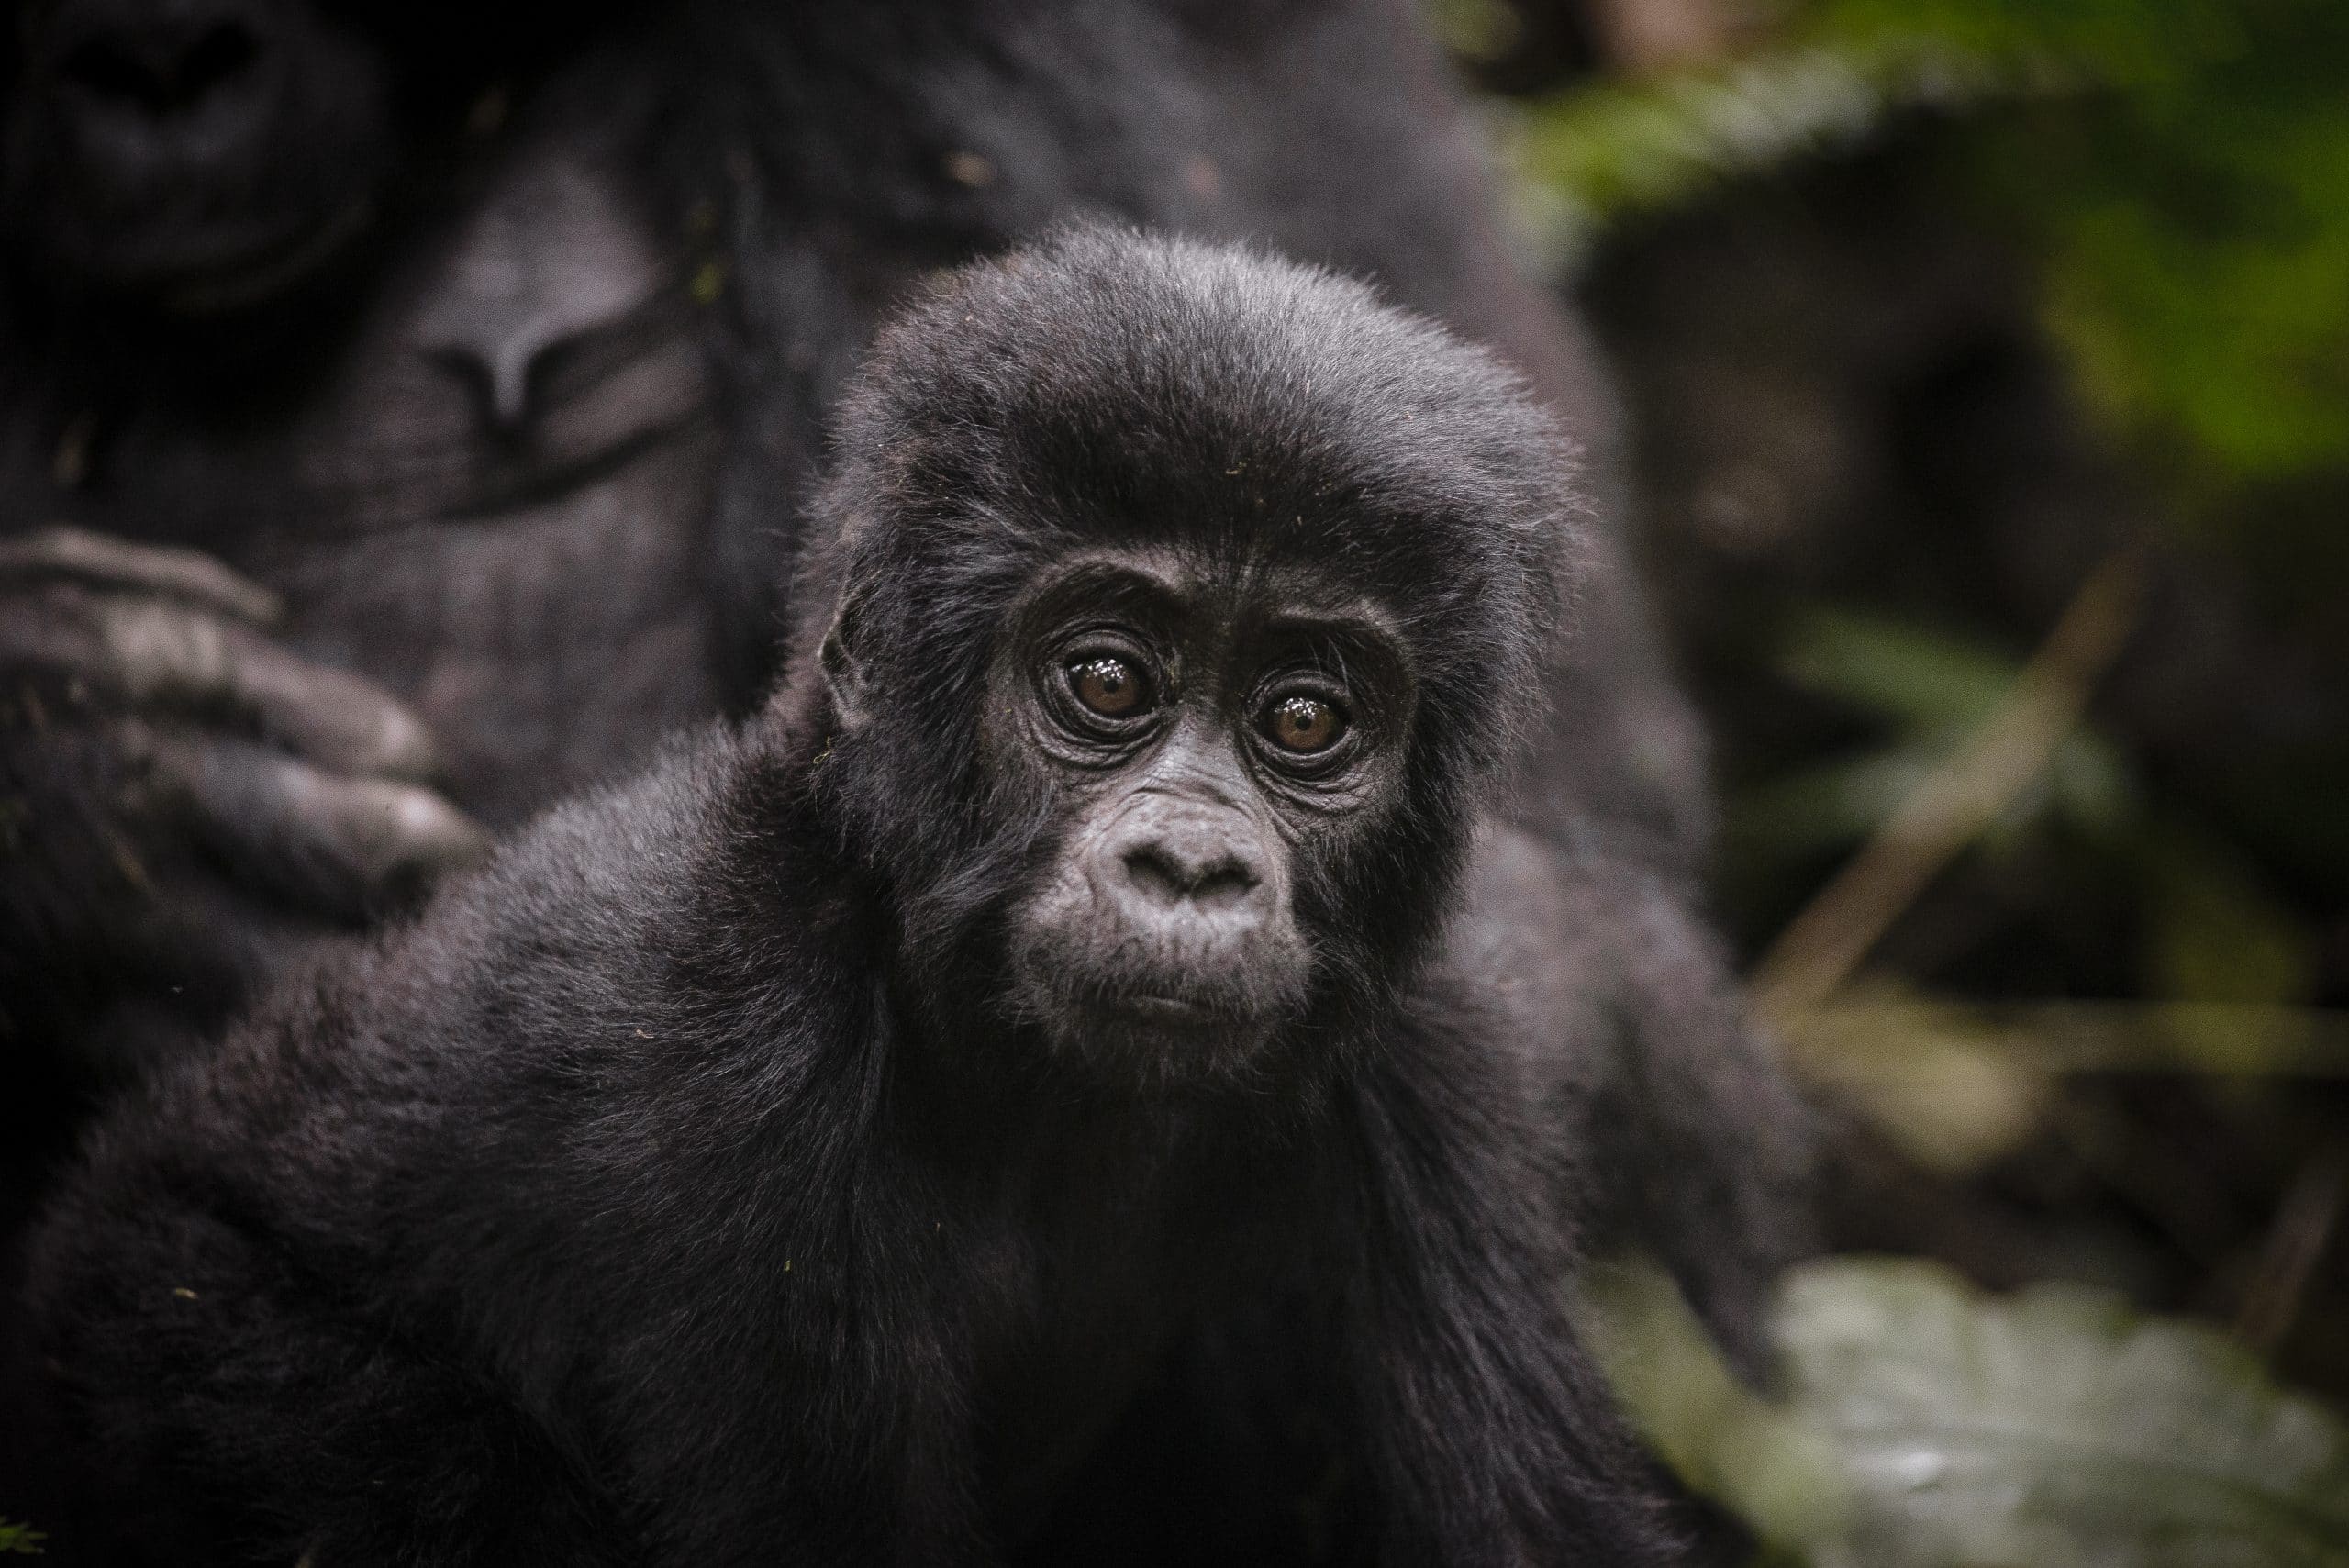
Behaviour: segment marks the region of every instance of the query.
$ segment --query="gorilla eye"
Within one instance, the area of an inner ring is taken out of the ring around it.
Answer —
[[[1132,717],[1147,708],[1151,700],[1147,679],[1136,662],[1110,653],[1082,658],[1068,668],[1071,687],[1079,703],[1090,712],[1103,717],[1116,719]]]
[[[1275,745],[1286,751],[1301,755],[1324,752],[1342,737],[1347,727],[1343,716],[1333,704],[1310,695],[1297,694],[1284,697],[1271,706],[1263,718],[1264,733]]]

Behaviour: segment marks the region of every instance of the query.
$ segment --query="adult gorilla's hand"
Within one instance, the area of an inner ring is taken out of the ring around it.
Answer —
[[[24,1044],[74,1059],[75,1073],[110,1076],[168,1036],[207,1026],[315,942],[412,901],[442,871],[477,858],[488,842],[481,830],[432,788],[433,745],[419,719],[359,676],[305,661],[265,635],[278,607],[273,595],[197,552],[144,547],[76,530],[55,529],[0,541],[0,1029]]]

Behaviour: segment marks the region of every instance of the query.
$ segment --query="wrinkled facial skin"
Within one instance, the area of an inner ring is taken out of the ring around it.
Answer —
[[[1171,553],[1134,552],[1081,557],[1046,573],[1018,610],[994,661],[980,754],[991,774],[1045,807],[1060,828],[1009,921],[1010,1004],[1057,1049],[1184,1077],[1242,1071],[1266,1040],[1307,1004],[1314,970],[1313,940],[1299,919],[1299,880],[1375,825],[1398,792],[1413,691],[1403,642],[1372,604],[1339,602],[1300,574],[1219,573]]]
[[[23,0],[0,69],[0,203],[10,247],[52,276],[85,290],[137,295],[163,309],[194,315],[222,314],[284,292],[360,232],[395,151],[393,62],[383,40],[307,0]]]

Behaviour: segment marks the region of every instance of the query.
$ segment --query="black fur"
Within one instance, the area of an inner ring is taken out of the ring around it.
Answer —
[[[884,0],[538,7],[347,6],[287,0],[36,0],[1,44],[0,533],[61,523],[137,545],[197,548],[280,595],[282,613],[222,633],[274,669],[274,706],[176,668],[129,673],[89,625],[109,608],[189,610],[144,570],[0,586],[0,1090],[29,1124],[0,1172],[0,1231],[83,1102],[142,1062],[184,1052],[313,946],[381,917],[414,875],[456,857],[451,811],[501,832],[569,792],[640,763],[662,732],[722,709],[748,712],[774,678],[800,517],[826,417],[878,314],[934,268],[996,251],[1075,212],[1260,243],[1366,278],[1514,360],[1585,439],[1610,446],[1609,406],[1573,323],[1513,272],[1495,228],[1477,146],[1406,0],[1078,0],[1045,6]],[[1664,676],[1614,536],[1598,534],[1582,589],[1582,639],[1532,705],[1555,708],[1520,773],[1521,813],[1542,831],[1680,871],[1702,835],[1702,786],[1688,717]],[[83,161],[56,116],[120,110],[72,95],[76,49],[169,54],[223,27],[259,40],[258,63],[216,86],[269,109],[194,150],[157,142],[160,164]],[[316,741],[352,704],[346,672],[373,683],[430,744],[397,751]],[[414,819],[436,830],[384,854],[363,827]],[[351,781],[391,788],[406,813],[350,809]],[[336,242],[247,251],[239,243],[314,230]]]
[[[65,1561],[952,1562],[1019,1556],[1076,1464],[1155,1368],[1256,1320],[1288,1320],[1295,1374],[1332,1395],[1371,1530],[1395,1563],[1648,1563],[1677,1560],[1606,1396],[1562,1316],[1575,1140],[1559,1137],[1588,1072],[1571,1000],[1542,984],[1544,850],[1478,817],[1512,752],[1513,697],[1545,656],[1575,529],[1556,432],[1492,361],[1324,274],[1209,249],[1083,232],[952,280],[885,335],[848,413],[826,517],[841,537],[829,654],[738,735],[706,736],[636,783],[559,809],[408,929],[278,997],[204,1066],[176,1069],[107,1125],[38,1240],[34,1359],[46,1451],[81,1468],[80,1490],[44,1515]],[[1139,1062],[1173,1038],[1144,1030],[1072,1056],[1002,1000],[990,947],[1067,840],[1066,807],[1100,785],[1021,746],[1000,663],[1040,576],[1101,550],[1166,562],[1241,607],[1221,645],[1284,581],[1311,583],[1309,604],[1399,628],[1402,706],[1351,758],[1391,753],[1395,770],[1284,840],[1312,954],[1305,992],[1241,1073],[1216,1057]]]
[[[997,251],[1075,212],[1256,242],[1364,277],[1510,359],[1592,450],[1594,502],[1571,643],[1516,702],[1528,743],[1497,816],[1524,829],[1555,881],[1512,884],[1546,943],[1520,959],[1572,1007],[1579,1092],[1555,1135],[1591,1167],[1571,1194],[1598,1234],[1660,1248],[1751,1371],[1761,1284],[1800,1234],[1785,1173],[1799,1165],[1801,1122],[1765,1050],[1742,1027],[1686,880],[1704,835],[1699,756],[1624,565],[1609,406],[1575,323],[1508,265],[1475,141],[1408,0],[825,0],[579,7],[302,5],[296,0],[30,0],[0,41],[8,171],[0,210],[0,534],[60,522],[132,544],[200,549],[280,596],[275,618],[224,616],[148,558],[111,575],[0,578],[0,1247],[98,1091],[192,1051],[259,989],[399,906],[405,887],[468,846],[458,812],[494,833],[646,758],[664,731],[718,711],[751,712],[773,679],[819,433],[878,316],[940,266]],[[273,34],[320,119],[231,150],[233,167],[126,210],[147,272],[95,259],[43,204],[60,192],[107,199],[28,128],[46,20],[143,27],[223,16]],[[200,683],[137,681],[76,640],[103,607],[223,624],[232,648],[274,650],[279,706],[263,710]],[[236,273],[240,288],[175,289],[168,261],[204,249],[186,219],[242,217],[238,192],[267,206],[308,191],[312,223],[359,215],[295,268]],[[1204,1373],[1208,1389],[1278,1389],[1282,1329],[1244,1373]],[[372,720],[403,711],[429,745],[386,747]],[[498,364],[525,369],[519,421],[500,417]],[[433,829],[385,851],[368,831],[393,819]],[[362,54],[310,55],[321,26]],[[528,284],[513,298],[481,283],[511,272]]]

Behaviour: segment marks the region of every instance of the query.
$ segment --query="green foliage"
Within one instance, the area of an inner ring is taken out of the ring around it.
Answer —
[[[1841,608],[1814,607],[1791,617],[1777,649],[1777,670],[1791,684],[1832,699],[1881,723],[1883,739],[1868,748],[1799,769],[1744,793],[1733,803],[1729,830],[1739,853],[1750,862],[1798,860],[1854,846],[1887,820],[1900,803],[1963,747],[2012,692],[2021,661],[1976,638],[1887,616]],[[2029,831],[2059,823],[2091,842],[2107,841],[2133,822],[2140,788],[2118,748],[2093,731],[2083,730],[2060,743],[2040,784],[2017,799],[1989,837],[1993,851],[2012,847]]]
[[[2310,1001],[2315,989],[2316,958],[2312,938],[2235,853],[2223,845],[2174,831],[2151,836],[2139,851],[2149,889],[2146,991],[2188,1002],[2301,1004]]]
[[[1776,1548],[1831,1538],[1849,1529],[1855,1494],[1826,1431],[1793,1410],[1764,1400],[1735,1379],[1667,1276],[1642,1261],[1598,1270],[1584,1283],[1576,1315],[1623,1407],[1650,1446],[1692,1489],[1730,1507],[1767,1543]]]
[[[1782,1560],[1824,1568],[2332,1568],[2349,1564],[2349,1428],[2317,1404],[2277,1389],[2247,1351],[2209,1329],[2134,1313],[2106,1294],[2047,1284],[2002,1299],[1985,1296],[1932,1264],[1844,1258],[1798,1270],[1782,1291],[1774,1320],[1785,1396],[1767,1401],[1731,1381],[1669,1284],[1650,1270],[1625,1270],[1586,1293],[1594,1338],[1633,1418],[1683,1476],[1745,1518]]]
[[[1920,1166],[1953,1177],[1972,1175],[2023,1148],[2044,1121],[2061,1073],[2099,1069],[2288,1076],[2338,1074],[2340,1015],[2313,1006],[2324,987],[2319,940],[2243,849],[2203,828],[2139,774],[2120,748],[2090,729],[2060,741],[2037,782],[2015,794],[1984,829],[1976,851],[1993,875],[2008,855],[2039,876],[2059,863],[2064,876],[2121,895],[2132,915],[2120,932],[2133,947],[2143,1004],[1994,1008],[1879,973],[1846,988],[1831,1005],[1780,1022],[1806,1073]],[[1873,720],[1877,733],[1851,751],[1797,766],[1737,795],[1729,817],[1729,848],[1747,868],[1787,868],[1849,852],[1881,829],[1928,781],[1953,765],[2016,689],[2021,662],[1985,641],[1954,632],[1847,610],[1815,608],[1791,616],[1775,663],[1781,678]]]
[[[1609,83],[1567,95],[1524,116],[1516,128],[1515,160],[1542,198],[1531,204],[1539,225],[1548,230],[1555,264],[1570,268],[1603,228],[1626,217],[1689,202],[1736,177],[1752,175],[1798,157],[1856,146],[1898,108],[1921,104],[1957,104],[2011,89],[1984,61],[1926,41],[1888,39],[1864,47],[1804,46],[1776,51],[1722,68],[1653,79]]]
[[[1598,81],[1516,115],[1514,150],[1567,261],[1608,235],[1716,264],[1695,286],[1735,295],[1721,236],[1754,245],[1764,312],[1783,230],[1867,261],[1855,195],[1905,180],[1901,208],[1957,207],[1960,228],[2003,238],[2038,288],[2038,314],[2119,455],[2104,499],[2204,537],[2148,547],[2170,564],[2127,695],[2061,741],[2032,784],[2009,791],[1955,872],[1901,895],[1927,906],[1827,1001],[1780,1021],[1794,1059],[1920,1179],[1964,1206],[1912,1240],[2036,1270],[2049,1258],[2238,1318],[2306,1377],[2338,1378],[2338,1138],[2318,1084],[2349,1064],[2337,923],[2344,745],[2291,728],[2332,709],[2284,679],[2244,698],[2257,719],[2207,746],[2146,704],[2160,654],[2226,659],[2245,681],[2265,680],[2283,645],[2338,687],[2349,494],[2349,5],[2340,0],[1789,0],[1744,54]],[[2284,1392],[2228,1337],[2060,1286],[1993,1300],[1926,1266],[1837,1261],[1798,1273],[1779,1306],[1782,1396],[1764,1399],[1731,1380],[1659,1275],[1623,1273],[1594,1289],[1595,1333],[1629,1407],[1678,1470],[1753,1523],[1774,1563],[1862,1568],[2349,1568],[2349,1433],[2336,1412]],[[1936,585],[1938,626],[1805,597],[1914,595],[1864,562],[1834,562],[1826,588],[1788,588],[1764,676],[1741,605],[1731,696],[1767,690],[1732,775],[1728,860],[1754,887],[1758,944],[1828,865],[1879,833],[1930,779],[1950,777],[2015,691],[2028,639],[1995,586]],[[1726,221],[1638,232],[1643,219],[1733,190]],[[1701,433],[1703,400],[1663,375],[1646,389],[1669,447],[1676,397]],[[1865,179],[1772,182],[1788,168],[1866,151]],[[1656,302],[1636,292],[1622,329],[1643,331]],[[2210,560],[2208,600],[2180,562]]]
[[[2273,479],[2349,462],[2349,110],[2342,86],[2349,68],[2349,7],[2319,4],[2192,8],[2166,67],[2059,116],[2031,116],[1988,128],[1977,161],[1985,192],[2019,218],[2046,256],[2049,322],[2073,352],[2084,387],[2130,430],[2154,442],[2181,437],[2227,477]],[[2225,20],[2241,31],[2221,49]],[[2149,17],[2146,48],[2163,34]]]
[[[1543,188],[1570,243],[1626,215],[1687,201],[1720,182],[1864,139],[1897,113],[1923,105],[1955,111],[1970,124],[1966,161],[1987,212],[2030,242],[2045,267],[2047,317],[2097,404],[2152,451],[2176,448],[2183,478],[2275,480],[2349,463],[2349,6],[2326,0],[1812,0],[1767,51],[1698,72],[1609,83],[1567,95],[1531,114],[1520,137],[1522,168]]]
[[[1797,684],[1836,697],[1918,730],[1966,731],[1987,720],[2009,693],[2021,662],[2003,651],[1959,635],[1923,627],[1912,620],[1824,607],[1806,611],[1790,626],[1784,641],[1781,669]]]
[[[1832,1005],[1809,1011],[1787,1025],[1788,1045],[1806,1070],[1807,1081],[1831,1093],[1838,1104],[1864,1116],[1893,1146],[1923,1169],[1956,1176],[1977,1171],[2022,1145],[2042,1123],[2055,1080],[2046,1062],[2028,1046],[2038,1042],[1960,1003],[1916,993],[1894,982],[1876,981],[1850,988]]]
[[[1929,39],[1985,61],[2036,61],[2093,81],[2136,85],[2171,82],[2195,75],[2210,61],[2240,53],[2277,15],[2308,8],[2299,0],[1812,0],[1796,11],[1798,32],[1853,47],[1873,47],[1887,39]]]
[[[44,1533],[0,1517],[0,1554],[39,1555],[45,1551],[40,1543],[46,1539]]]

